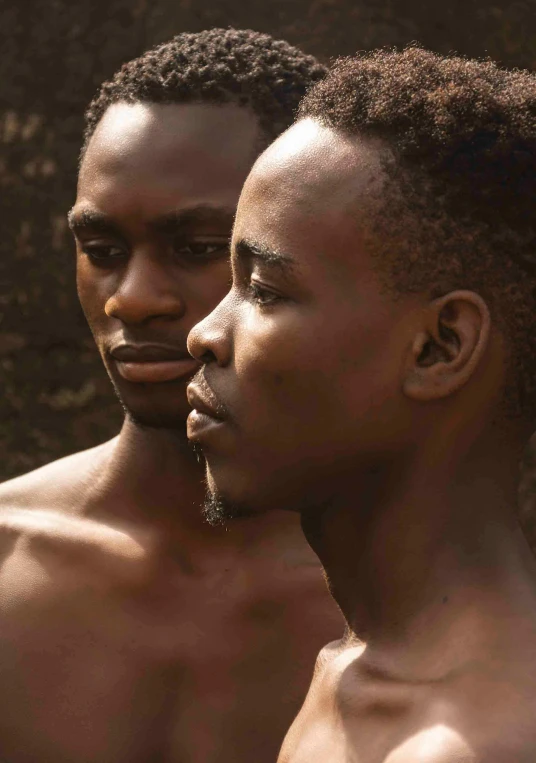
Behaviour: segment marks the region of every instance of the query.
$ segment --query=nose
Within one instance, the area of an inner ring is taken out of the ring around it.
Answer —
[[[107,316],[116,318],[126,324],[138,324],[157,319],[176,319],[184,315],[185,305],[178,292],[176,280],[152,259],[148,256],[140,254],[131,256],[128,266],[114,292],[107,300],[104,308]]]
[[[222,367],[228,365],[232,356],[232,332],[230,304],[230,293],[219,304],[210,314],[192,328],[188,336],[187,345],[189,353],[196,359],[205,364],[214,363]]]

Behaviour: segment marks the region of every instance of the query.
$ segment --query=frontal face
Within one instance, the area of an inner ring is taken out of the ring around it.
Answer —
[[[77,281],[80,300],[106,367],[124,407],[138,421],[151,427],[182,427],[188,414],[185,386],[198,366],[187,353],[186,338],[191,327],[209,313],[230,287],[229,243],[236,206],[243,183],[259,149],[261,137],[256,118],[248,110],[229,105],[166,105],[117,103],[108,109],[92,137],[81,165],[76,203],[69,218],[77,243]]]
[[[410,412],[401,388],[402,370],[414,333],[419,301],[414,297],[394,300],[385,295],[362,243],[370,191],[381,192],[382,177],[378,147],[344,137],[307,119],[292,127],[261,156],[248,178],[240,200],[232,244],[233,288],[225,299],[190,335],[189,349],[206,364],[188,391],[194,409],[188,420],[189,437],[200,444],[207,458],[209,488],[239,514],[276,507],[300,510],[331,501],[340,490],[352,490],[359,482],[359,470],[368,470],[406,446]]]

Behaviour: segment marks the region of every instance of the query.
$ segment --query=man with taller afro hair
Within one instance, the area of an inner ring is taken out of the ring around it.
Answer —
[[[229,241],[240,189],[257,155],[293,121],[302,95],[325,74],[317,60],[285,42],[248,30],[218,29],[193,34],[185,33],[130,62],[102,86],[87,110],[76,200],[68,219],[76,240],[78,294],[100,353],[125,412],[124,427],[115,439],[6,483],[0,490],[0,537],[5,560],[0,573],[0,705],[0,758],[11,763],[54,761],[58,763],[199,763],[274,762],[284,734],[304,697],[318,648],[341,633],[342,619],[326,590],[319,563],[303,539],[297,518],[283,513],[241,522],[230,530],[210,527],[203,518],[203,465],[186,441],[187,383],[199,366],[188,354],[186,340],[192,326],[211,311],[230,286]]]
[[[519,463],[536,418],[536,74],[502,69],[492,62],[441,56],[412,46],[402,52],[379,51],[340,61],[302,100],[297,122],[260,156],[245,183],[238,206],[231,248],[233,286],[226,298],[189,334],[189,351],[205,365],[189,386],[188,435],[206,454],[209,516],[216,522],[271,515],[273,507],[299,513],[305,534],[323,563],[331,592],[348,622],[344,638],[322,649],[307,698],[282,747],[279,763],[533,763],[536,759],[536,561],[516,519]]]

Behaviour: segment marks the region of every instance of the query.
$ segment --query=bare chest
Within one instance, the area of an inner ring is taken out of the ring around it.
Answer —
[[[297,584],[291,592],[274,591],[256,595],[246,585],[224,577],[211,580],[191,580],[174,591],[146,589],[140,596],[120,588],[108,589],[83,578],[61,597],[45,603],[39,596],[13,614],[8,606],[2,613],[0,644],[0,739],[4,757],[12,763],[40,760],[103,763],[225,763],[238,760],[275,761],[283,737],[305,695],[316,655],[322,645],[336,634],[331,602],[325,598],[325,619],[315,617],[315,626],[307,628],[305,639],[298,603],[311,593],[311,583]],[[323,603],[321,579],[312,586]]]
[[[515,675],[502,682],[482,670],[464,680],[449,682],[445,685],[394,684],[382,685],[374,681],[358,681],[350,663],[345,668],[318,670],[303,707],[286,737],[277,763],[322,763],[328,759],[331,763],[485,763],[509,763],[513,760],[528,763],[535,759],[536,733],[532,720],[536,706],[536,693],[525,683],[516,684]]]

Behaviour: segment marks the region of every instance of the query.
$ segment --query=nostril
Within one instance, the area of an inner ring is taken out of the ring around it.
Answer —
[[[233,352],[232,328],[230,323],[225,320],[222,310],[225,303],[225,298],[212,312],[191,329],[188,339],[188,350],[193,357],[205,364],[213,364],[219,366],[226,366],[231,360]]]
[[[210,350],[205,350],[199,358],[200,361],[204,364],[206,364],[215,363],[217,359],[216,358],[215,354]]]
[[[117,305],[115,297],[110,297],[106,302],[104,308],[105,315],[109,318],[113,318],[117,317]]]

